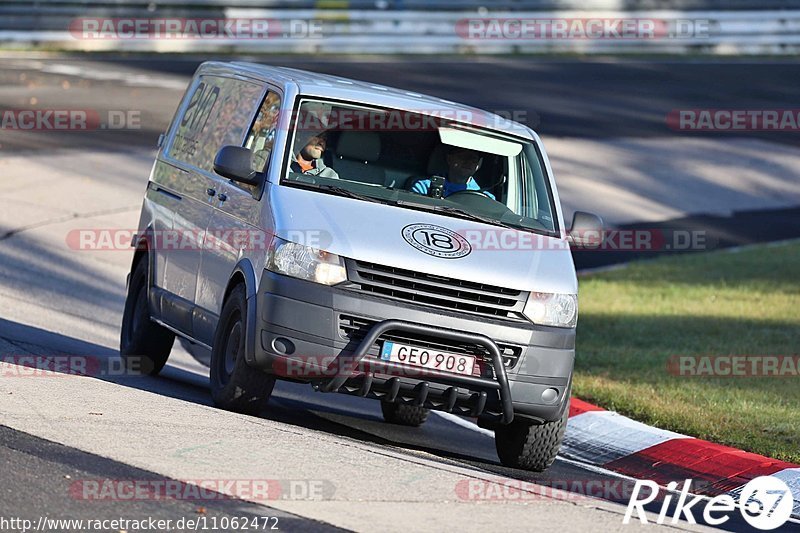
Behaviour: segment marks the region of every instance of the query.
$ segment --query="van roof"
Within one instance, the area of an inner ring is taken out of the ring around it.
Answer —
[[[323,97],[376,105],[425,114],[437,114],[460,122],[477,126],[532,140],[531,132],[526,126],[481,109],[436,97],[415,92],[337,76],[306,71],[292,68],[244,62],[206,62],[201,65],[199,72],[204,74],[213,72],[244,75],[284,86],[294,86],[300,95]]]

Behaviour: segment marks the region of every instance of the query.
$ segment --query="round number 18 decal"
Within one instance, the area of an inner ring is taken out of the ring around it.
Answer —
[[[412,224],[403,228],[402,234],[405,241],[418,250],[427,254],[437,257],[449,259],[463,258],[471,252],[471,247],[468,241],[461,235],[447,228],[430,224]]]

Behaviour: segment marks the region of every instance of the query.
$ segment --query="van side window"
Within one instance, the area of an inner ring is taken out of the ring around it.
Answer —
[[[267,164],[273,149],[275,135],[279,124],[279,114],[281,101],[280,97],[277,93],[270,91],[266,96],[245,142],[244,146],[253,152],[253,170],[264,173],[267,169]]]
[[[240,145],[252,119],[253,112],[262,93],[263,86],[241,80],[211,76],[202,76],[199,81],[180,120],[172,143],[168,150],[168,156],[213,174],[213,161],[220,148],[226,145]]]

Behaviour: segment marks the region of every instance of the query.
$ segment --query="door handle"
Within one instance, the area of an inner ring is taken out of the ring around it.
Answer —
[[[208,195],[213,197],[216,193],[216,190],[212,188],[208,188],[206,191]]]
[[[226,194],[224,193],[220,193],[218,197],[220,201],[221,202],[225,202],[227,199],[228,198]]]
[[[160,193],[175,200],[181,201],[182,197],[181,196],[174,193],[165,189],[158,187],[155,188],[156,192]]]
[[[169,197],[176,200],[181,200],[182,198],[181,196],[168,190],[161,187],[155,182],[149,181],[147,187],[151,190]]]

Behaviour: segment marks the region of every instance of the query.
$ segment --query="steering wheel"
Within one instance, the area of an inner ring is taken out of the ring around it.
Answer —
[[[468,196],[466,195],[478,196],[494,201],[492,198],[485,194],[484,190],[460,190],[462,191],[457,191],[447,196],[447,198],[452,198],[456,196],[461,195]]]
[[[512,212],[508,207],[485,194],[482,190],[461,190],[447,196],[447,200],[463,205],[465,207],[473,209],[484,214],[498,218],[504,217]]]

